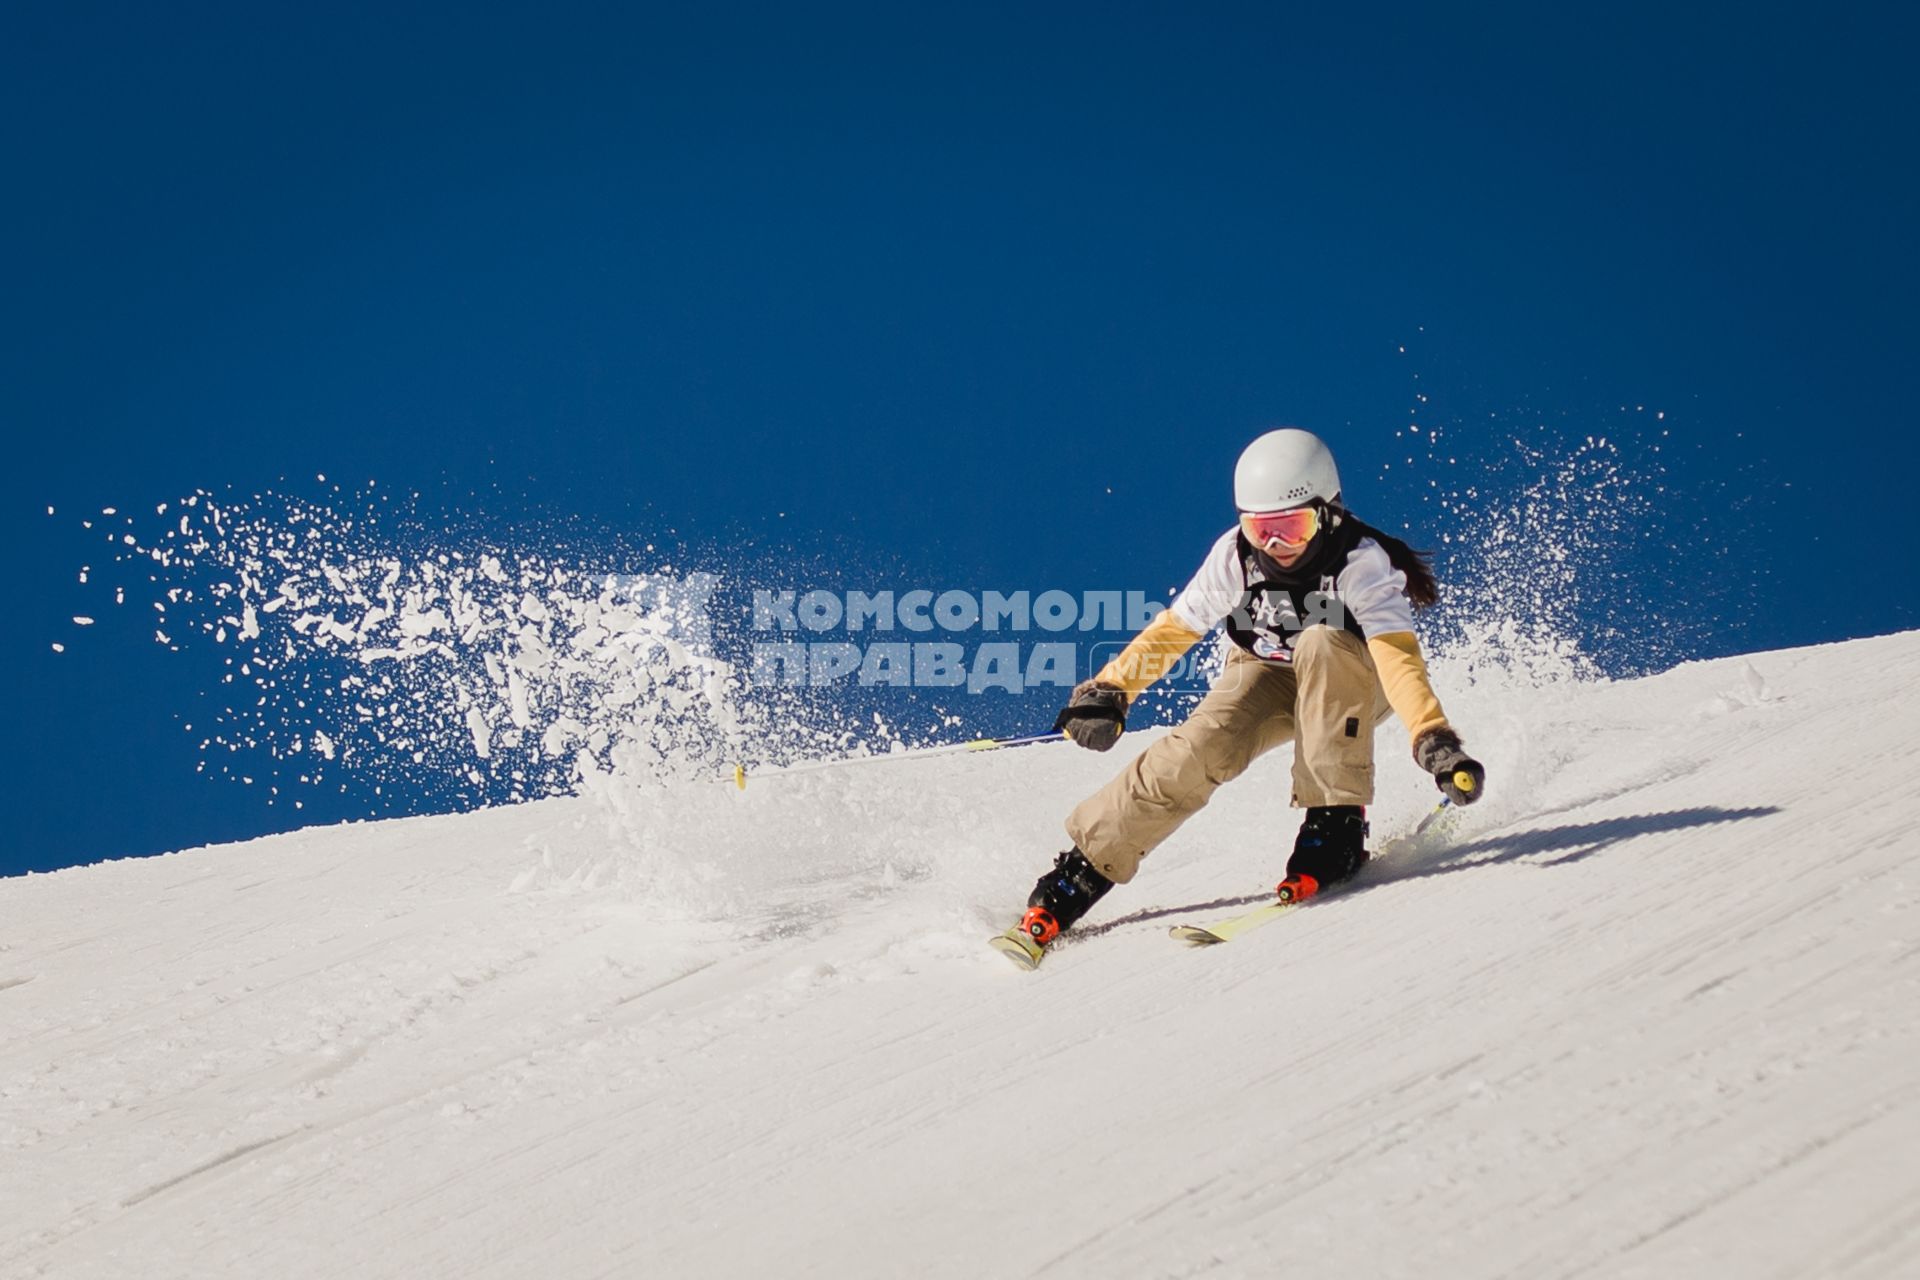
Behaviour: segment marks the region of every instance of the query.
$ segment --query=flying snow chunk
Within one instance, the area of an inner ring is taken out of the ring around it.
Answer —
[[[94,624],[95,620],[89,616],[82,616],[76,615],[71,619],[75,624],[81,626],[89,626]]]
[[[466,722],[472,738],[475,754],[482,759],[490,759],[491,751],[490,734],[485,715],[479,707],[470,707],[466,714]],[[480,778],[476,776],[473,781],[480,782]]]

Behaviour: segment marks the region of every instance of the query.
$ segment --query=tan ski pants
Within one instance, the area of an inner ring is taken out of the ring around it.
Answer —
[[[1292,805],[1299,807],[1371,803],[1373,792],[1373,737],[1375,724],[1391,712],[1365,642],[1343,630],[1318,625],[1299,634],[1291,666],[1266,662],[1232,645],[1222,675],[1187,720],[1139,754],[1114,779],[1075,808],[1066,821],[1067,834],[1098,870],[1117,884],[1131,881],[1144,857],[1207,804],[1216,788],[1241,774],[1260,755],[1297,738],[1292,775]]]

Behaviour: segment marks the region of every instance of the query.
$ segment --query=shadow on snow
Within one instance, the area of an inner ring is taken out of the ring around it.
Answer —
[[[1766,817],[1781,811],[1774,805],[1733,809],[1708,806],[1515,831],[1509,834],[1488,836],[1458,845],[1441,844],[1432,850],[1385,857],[1371,864],[1346,893],[1503,863],[1529,860],[1529,865],[1551,867],[1581,861],[1608,848],[1639,837]],[[1092,937],[1119,928],[1177,916],[1181,917],[1255,906],[1272,900],[1270,892],[1221,898],[1182,905],[1146,908],[1074,931],[1079,937]]]
[[[1444,845],[1423,856],[1418,850],[1404,861],[1385,859],[1377,875],[1366,876],[1358,887],[1386,884],[1525,859],[1535,866],[1557,866],[1583,860],[1608,848],[1639,837],[1766,817],[1781,812],[1777,806],[1761,806],[1736,809],[1707,806],[1523,830],[1485,837],[1458,845]]]

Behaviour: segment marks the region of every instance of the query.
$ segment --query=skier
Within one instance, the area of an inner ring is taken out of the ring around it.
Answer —
[[[1354,876],[1368,860],[1365,807],[1373,797],[1373,726],[1392,711],[1409,730],[1414,759],[1454,803],[1477,800],[1485,769],[1468,755],[1433,691],[1413,628],[1412,609],[1434,604],[1439,589],[1425,554],[1360,520],[1345,507],[1334,458],[1324,442],[1310,432],[1286,427],[1260,436],[1242,452],[1233,475],[1238,523],[1220,536],[1181,595],[1092,678],[1077,685],[1054,726],[1085,748],[1108,751],[1124,730],[1129,704],[1218,623],[1231,641],[1223,671],[1193,713],[1072,811],[1065,825],[1073,844],[1036,883],[1024,918],[1004,937],[1014,958],[1030,963],[1116,884],[1131,881],[1144,858],[1261,754],[1295,740],[1291,804],[1307,809],[1278,892],[1283,901],[1300,901]]]

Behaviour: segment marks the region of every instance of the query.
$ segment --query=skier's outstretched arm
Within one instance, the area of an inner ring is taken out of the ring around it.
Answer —
[[[1202,637],[1202,633],[1193,630],[1170,609],[1163,611],[1130,641],[1124,649],[1107,663],[1095,677],[1096,682],[1109,684],[1121,689],[1130,701],[1168,672]]]
[[[1393,565],[1388,552],[1376,541],[1362,543],[1340,574],[1339,595],[1359,624],[1389,704],[1408,729],[1415,761],[1454,803],[1471,803],[1480,796],[1485,769],[1466,754],[1458,733],[1451,726],[1432,687],[1421,647],[1415,634],[1405,571]]]
[[[1202,636],[1171,610],[1164,610],[1093,677],[1076,687],[1069,703],[1056,720],[1055,728],[1068,734],[1078,744],[1100,751],[1111,747],[1124,729],[1126,711],[1132,700],[1173,667]]]
[[[1436,784],[1454,803],[1465,804],[1478,800],[1485,776],[1484,767],[1466,753],[1458,733],[1452,728],[1431,685],[1424,658],[1415,634],[1409,630],[1375,634],[1366,641],[1388,701],[1408,730],[1416,763],[1436,779]]]
[[[1429,730],[1448,728],[1449,723],[1431,683],[1422,651],[1415,633],[1409,630],[1372,635],[1366,642],[1389,703],[1408,731],[1413,743]]]
[[[1233,608],[1243,590],[1236,549],[1237,527],[1219,536],[1183,591],[1092,678],[1078,685],[1054,725],[1081,746],[1103,751],[1112,747],[1124,730],[1126,713],[1131,701],[1163,675]]]

